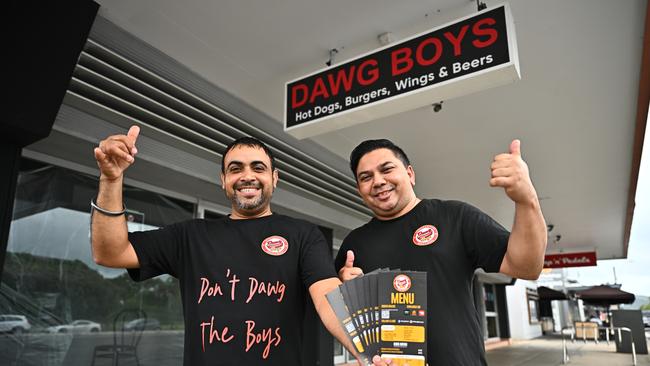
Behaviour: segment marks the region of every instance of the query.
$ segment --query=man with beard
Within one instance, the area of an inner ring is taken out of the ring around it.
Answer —
[[[99,191],[96,202],[92,202],[92,246],[94,262],[108,267],[126,268],[133,280],[140,281],[163,274],[169,274],[179,279],[185,319],[184,365],[299,365],[303,306],[307,291],[321,319],[329,331],[351,351],[351,344],[339,324],[324,295],[339,284],[324,237],[316,226],[304,221],[272,213],[270,206],[271,195],[279,180],[271,151],[261,141],[248,137],[237,139],[226,148],[222,162],[221,183],[226,195],[232,202],[230,215],[218,220],[197,219],[175,224],[154,231],[127,233],[121,189],[125,170],[134,162],[139,127],[133,125],[126,135],[109,136],[94,151],[100,173]]]
[[[510,233],[491,218],[476,208],[464,202],[417,198],[415,191],[415,172],[403,150],[387,139],[364,141],[353,150],[350,157],[350,167],[356,179],[358,192],[375,217],[365,225],[354,230],[345,238],[335,261],[341,280],[346,281],[380,267],[386,267],[427,272],[427,352],[430,365],[452,365],[473,366],[486,364],[483,341],[472,296],[472,285],[475,269],[482,268],[487,272],[500,272],[515,278],[537,279],[542,269],[547,240],[546,226],[535,189],[531,181],[527,165],[522,158],[519,139],[511,142],[509,152],[495,156],[491,166],[492,175],[489,184],[493,187],[501,187],[515,205],[515,219]],[[374,356],[373,363],[378,366],[390,364],[390,360]]]

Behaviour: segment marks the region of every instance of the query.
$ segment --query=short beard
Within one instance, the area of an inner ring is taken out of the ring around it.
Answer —
[[[232,205],[240,210],[247,211],[251,211],[255,212],[268,205],[270,198],[266,196],[263,186],[259,183],[255,184],[240,183],[234,185],[232,197],[231,195],[230,197],[226,191],[226,197],[231,201]],[[253,201],[242,201],[237,194],[237,190],[244,187],[248,187],[259,188],[261,192],[260,196]]]
[[[262,191],[259,197],[253,201],[241,201],[237,195],[234,193],[230,199],[233,205],[234,206],[241,210],[250,211],[255,211],[262,207],[267,203],[267,199],[263,191]]]

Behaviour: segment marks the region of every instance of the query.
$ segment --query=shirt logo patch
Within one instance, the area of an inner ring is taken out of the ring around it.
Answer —
[[[289,246],[288,241],[284,238],[280,236],[274,235],[276,236],[271,236],[263,240],[261,246],[262,250],[266,253],[273,256],[278,256],[282,255],[287,252]]]
[[[423,225],[414,232],[412,241],[415,245],[420,246],[424,246],[429,245],[433,243],[437,240],[438,236],[438,231],[436,227],[432,225]]]
[[[409,276],[402,274],[398,274],[400,275],[395,276],[393,281],[393,285],[396,291],[401,292],[405,292],[409,290],[411,286],[411,280]]]

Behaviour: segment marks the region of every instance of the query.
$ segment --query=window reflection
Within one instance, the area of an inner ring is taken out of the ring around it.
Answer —
[[[90,365],[95,357],[95,365],[112,364],[111,357],[100,358],[100,347],[114,345],[114,332],[127,333],[137,339],[134,350],[141,364],[182,365],[183,327],[181,303],[177,280],[169,276],[163,276],[141,283],[132,282],[125,270],[102,267],[94,263],[91,256],[89,203],[97,191],[97,179],[68,170],[24,159],[19,177],[15,204],[0,289],[0,365]],[[128,210],[127,216],[129,231],[151,230],[164,225],[192,218],[194,208],[192,204],[132,187],[125,187],[124,195]],[[112,353],[115,348],[103,348]]]

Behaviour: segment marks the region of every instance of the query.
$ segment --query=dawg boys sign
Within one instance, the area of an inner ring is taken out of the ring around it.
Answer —
[[[390,45],[341,64],[286,83],[285,88],[285,131],[297,138],[305,138],[431,104],[488,88],[513,82],[520,78],[513,21],[508,4],[480,12],[410,38],[398,44]]]

